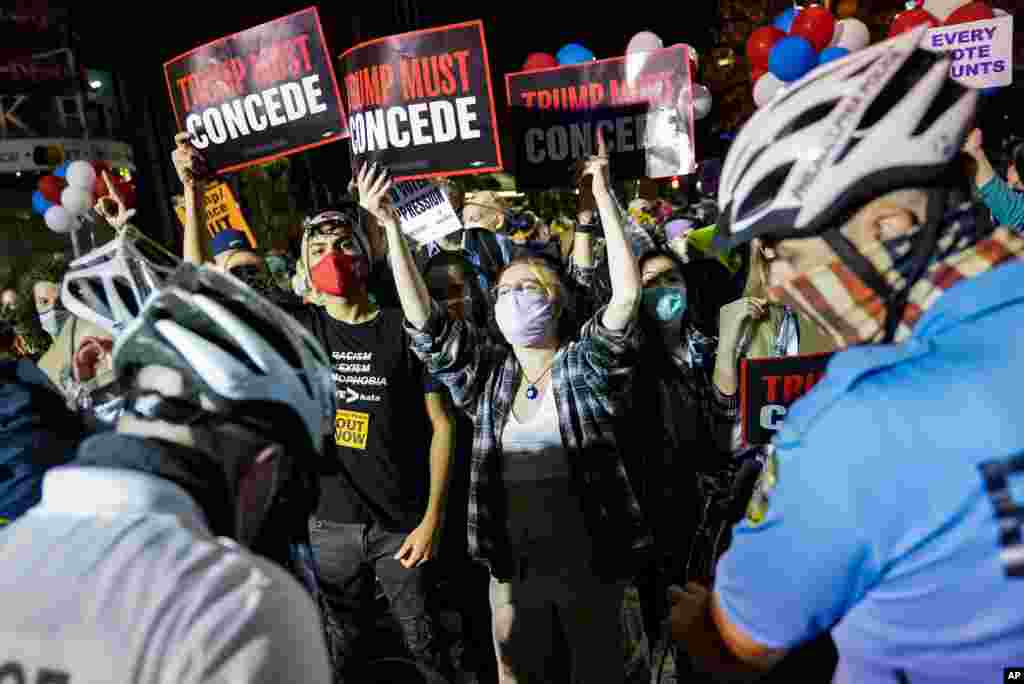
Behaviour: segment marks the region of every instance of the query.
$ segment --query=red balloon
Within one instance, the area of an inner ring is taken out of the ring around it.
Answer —
[[[37,187],[41,195],[50,202],[57,204],[61,204],[61,194],[67,183],[64,178],[48,175],[39,179]]]
[[[969,3],[957,9],[946,19],[945,26],[976,21],[992,19],[995,15],[992,9],[984,2],[979,0]]]
[[[751,70],[751,82],[756,84],[759,79],[767,73],[768,73],[768,69],[763,69],[757,66],[753,66]]]
[[[549,54],[540,52],[536,52],[529,55],[523,67],[523,71],[530,71],[558,67],[559,63],[555,57]]]
[[[819,5],[814,4],[806,7],[795,16],[788,35],[802,37],[810,41],[816,51],[820,52],[830,44],[835,30],[835,18],[828,9]]]
[[[925,10],[920,8],[915,8],[898,14],[894,19],[888,35],[890,38],[911,30],[920,25],[927,24],[930,28],[934,28],[942,24],[934,16]]]
[[[752,32],[746,44],[746,53],[752,67],[767,69],[770,53],[775,44],[787,34],[773,26],[763,26]]]

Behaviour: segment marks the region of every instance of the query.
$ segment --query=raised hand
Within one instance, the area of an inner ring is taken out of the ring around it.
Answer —
[[[180,180],[185,187],[191,189],[205,176],[205,161],[201,154],[191,143],[191,134],[187,132],[180,132],[175,137],[175,148],[172,153],[172,161]]]
[[[391,203],[389,192],[393,185],[389,170],[375,164],[364,164],[357,173],[356,184],[358,189],[360,206],[362,207],[377,220],[383,222],[395,220],[395,213]]]
[[[128,209],[124,199],[111,179],[108,172],[102,171],[102,177],[108,189],[109,195],[98,200],[94,208],[97,213],[101,216],[116,230],[121,230],[136,213],[136,209]]]
[[[597,132],[597,144],[598,148],[597,155],[592,156],[583,164],[582,177],[591,176],[593,193],[595,197],[606,196],[610,193],[611,186],[609,168],[609,157],[602,130],[599,126]]]

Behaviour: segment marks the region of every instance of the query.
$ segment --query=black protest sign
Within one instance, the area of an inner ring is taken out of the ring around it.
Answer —
[[[326,48],[316,8],[308,8],[277,20],[219,39],[165,63],[165,77],[179,128],[191,132],[195,146],[202,151],[210,167],[221,174],[335,141],[347,135],[340,95],[330,56]]]
[[[356,170],[365,162],[376,162],[389,168],[397,181],[500,171],[502,164],[487,49],[481,20],[376,39],[347,50],[340,58],[346,108],[349,113],[350,144]]]
[[[596,152],[597,130],[601,130],[610,151],[612,172],[619,178],[665,178],[695,171],[691,83],[688,45],[677,46],[628,56],[542,70],[506,74],[506,86],[515,128],[517,185],[531,188],[572,187],[575,182],[574,173],[577,163]]]
[[[800,397],[809,392],[824,375],[832,353],[799,356],[744,359],[741,364],[741,422],[744,442],[749,445],[768,444],[780,427],[791,405]]]

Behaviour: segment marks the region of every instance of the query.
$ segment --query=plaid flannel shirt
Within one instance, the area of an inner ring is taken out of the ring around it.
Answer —
[[[648,549],[654,541],[646,526],[617,447],[612,420],[625,414],[639,345],[639,331],[635,321],[619,333],[606,328],[601,324],[602,308],[582,329],[578,340],[561,347],[552,368],[552,382],[562,439],[567,451],[574,486],[582,498],[587,528],[596,543],[592,569],[606,577],[628,577],[631,552]],[[493,576],[503,580],[514,575],[516,559],[512,558],[501,504],[503,497],[501,436],[510,413],[521,370],[510,348],[490,342],[485,332],[463,321],[450,320],[434,301],[431,316],[421,332],[407,325],[413,348],[433,374],[449,388],[454,404],[471,418],[475,427],[469,492],[468,547],[471,555],[489,567]]]

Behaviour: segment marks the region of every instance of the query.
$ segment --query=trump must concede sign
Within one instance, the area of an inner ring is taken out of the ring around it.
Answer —
[[[506,86],[515,128],[517,178],[521,186],[535,188],[567,187],[575,184],[574,169],[578,163],[595,153],[598,129],[607,144],[617,178],[666,178],[695,171],[691,82],[688,45],[676,46],[628,56],[540,70],[506,74]]]
[[[798,399],[810,391],[823,377],[832,353],[795,356],[745,359],[741,362],[740,403],[743,441],[750,446],[768,444],[781,426],[790,406]]]
[[[483,24],[479,20],[376,39],[350,49],[340,56],[345,106],[349,114],[350,144],[355,168],[366,162],[376,162],[389,168],[398,181],[502,170],[502,161]]]
[[[338,86],[329,54],[326,49],[317,10],[311,7],[250,29],[222,38],[168,61],[165,65],[165,77],[179,128],[188,130],[212,169],[224,173],[341,139],[348,134]]]

